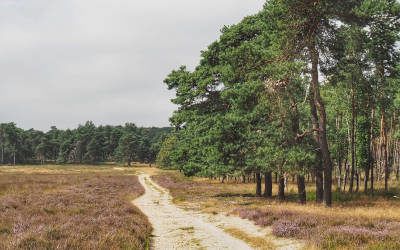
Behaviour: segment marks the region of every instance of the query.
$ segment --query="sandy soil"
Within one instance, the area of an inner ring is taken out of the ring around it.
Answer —
[[[134,204],[142,210],[148,217],[153,226],[154,230],[153,234],[154,238],[153,245],[154,249],[244,249],[242,250],[251,249],[246,243],[229,235],[221,229],[206,221],[200,216],[194,212],[186,211],[174,205],[171,200],[171,196],[162,188],[153,182],[148,174],[141,174],[139,177],[140,183],[144,186],[146,191],[144,195],[134,201]]]
[[[154,230],[153,248],[156,249],[241,249],[239,250],[253,249],[249,244],[225,232],[224,229],[238,229],[253,237],[267,238],[278,249],[300,249],[302,244],[294,241],[272,237],[270,230],[259,227],[255,225],[250,221],[241,219],[237,217],[222,215],[203,214],[190,210],[186,210],[176,206],[172,203],[172,199],[167,190],[161,187],[152,181],[149,174],[141,173],[138,179],[145,189],[145,194],[132,202],[143,211],[148,217],[153,226]]]

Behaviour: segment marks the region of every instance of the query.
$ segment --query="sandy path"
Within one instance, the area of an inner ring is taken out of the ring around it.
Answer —
[[[205,214],[191,210],[185,210],[173,204],[172,199],[168,191],[151,180],[150,175],[142,173],[139,176],[139,181],[145,189],[145,194],[132,202],[144,212],[148,217],[154,228],[154,236],[153,249],[164,249],[237,249],[244,250],[253,248],[243,241],[232,236],[224,231],[224,229],[236,229],[246,233],[248,236],[266,240],[271,243],[277,250],[295,250],[304,248],[304,243],[300,241],[289,239],[273,237],[271,228],[263,228],[256,225],[252,222],[235,216],[231,216],[220,214]]]
[[[134,204],[142,210],[148,217],[153,226],[154,230],[153,234],[154,236],[153,248],[157,250],[161,249],[236,249],[240,250],[253,249],[243,241],[233,237],[209,221],[203,216],[195,212],[184,210],[174,205],[171,200],[171,196],[166,191],[151,180],[149,175],[145,174],[139,174],[139,180],[145,189],[145,194],[134,201]]]

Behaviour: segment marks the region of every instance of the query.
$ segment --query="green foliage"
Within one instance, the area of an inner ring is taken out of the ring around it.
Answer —
[[[266,2],[263,9],[255,15],[246,17],[238,24],[223,27],[220,38],[203,51],[198,66],[192,71],[183,66],[168,75],[164,82],[177,96],[171,101],[179,107],[170,119],[175,130],[162,146],[158,159],[161,166],[178,168],[187,175],[198,175],[211,177],[265,172],[286,173],[304,175],[312,173],[315,167],[324,170],[324,197],[326,205],[330,205],[332,199],[331,184],[332,171],[336,166],[342,176],[343,166],[347,166],[353,156],[357,174],[361,169],[367,174],[374,165],[372,145],[379,140],[377,131],[380,117],[393,119],[390,134],[400,137],[398,112],[400,105],[399,62],[400,4],[394,0],[343,1],[339,4],[331,0],[314,1],[272,0]]]
[[[127,124],[124,126],[95,126],[92,122],[88,122],[75,129],[60,130],[53,126],[47,133],[31,129],[27,130],[18,129],[14,123],[0,124],[0,164],[36,163],[55,162],[63,164],[68,163],[85,163],[94,164],[103,162],[120,160],[126,162],[128,151],[127,147],[134,150],[132,159],[137,161],[150,163],[154,162],[164,136],[170,132],[170,128],[138,128],[133,124]],[[132,138],[135,137],[135,145],[130,145],[127,140]],[[132,137],[126,139],[127,133]],[[124,137],[126,140],[120,140]]]
[[[276,166],[291,172],[300,172],[309,167],[314,158],[314,154],[306,151],[314,147],[307,138],[296,138],[302,129],[307,129],[307,120],[302,115],[305,111],[304,99],[306,94],[305,83],[299,74],[304,64],[290,60],[280,60],[283,55],[278,45],[280,41],[274,29],[281,24],[274,20],[269,8],[257,14],[246,18],[239,24],[223,28],[221,37],[204,51],[199,65],[192,73],[183,66],[171,73],[165,81],[169,89],[175,90],[177,96],[172,102],[180,106],[171,119],[172,124],[175,128],[173,145],[169,142],[165,144],[160,152],[159,158],[169,167],[173,165],[188,175],[219,176],[256,171],[276,171]]]
[[[138,158],[140,146],[140,143],[138,138],[135,134],[134,132],[130,131],[124,133],[120,139],[119,144],[116,150],[116,159],[117,159],[121,162],[125,162],[126,164],[130,166],[132,161],[134,161]]]

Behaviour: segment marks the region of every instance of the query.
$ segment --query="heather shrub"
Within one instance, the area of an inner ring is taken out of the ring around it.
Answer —
[[[321,232],[322,234],[318,244],[321,248],[332,249],[339,247],[360,246],[365,244],[369,242],[382,242],[387,240],[391,237],[390,233],[386,230],[382,230],[370,228],[353,226],[345,225],[333,227]]]
[[[315,190],[309,190],[307,198],[313,204],[304,206],[296,205],[297,196],[288,190],[286,203],[278,203],[277,200],[254,197],[254,183],[221,183],[217,180],[211,180],[187,178],[175,172],[168,172],[154,178],[157,182],[170,189],[175,201],[183,201],[196,204],[196,208],[205,207],[209,212],[226,212],[228,208],[231,213],[245,219],[251,220],[257,225],[265,227],[271,227],[274,235],[284,237],[292,237],[306,241],[309,246],[319,249],[359,249],[400,249],[400,224],[398,210],[399,201],[387,198],[377,192],[374,196],[366,195],[360,193],[352,195],[345,193],[334,192],[334,200],[339,203],[335,208],[328,209],[315,204]],[[209,206],[214,209],[209,210]]]
[[[144,249],[149,243],[149,239],[152,229],[147,219],[142,212],[131,204],[131,200],[145,192],[136,177],[111,172],[104,174],[96,173],[74,174],[0,174],[0,187],[7,183],[7,190],[0,197],[0,249],[128,249]]]
[[[301,233],[301,227],[295,221],[283,220],[278,220],[272,225],[273,234],[279,237],[294,237]]]

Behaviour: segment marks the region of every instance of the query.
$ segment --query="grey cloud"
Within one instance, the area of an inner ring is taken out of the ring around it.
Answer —
[[[21,127],[47,130],[52,124],[62,128],[73,127],[87,120],[92,120],[98,124],[119,124],[129,121],[144,126],[167,126],[169,117],[175,108],[169,101],[173,96],[162,84],[163,79],[173,69],[183,64],[193,67],[199,59],[200,51],[218,37],[220,28],[238,21],[246,15],[255,13],[262,7],[264,0],[168,0],[148,1],[140,0],[2,0],[0,4],[0,122],[15,121]]]

